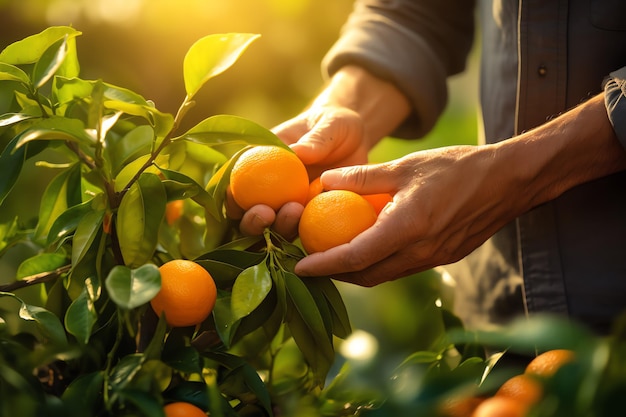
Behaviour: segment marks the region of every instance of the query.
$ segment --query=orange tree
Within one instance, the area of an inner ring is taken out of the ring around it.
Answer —
[[[159,111],[154,104],[130,90],[101,81],[80,79],[76,39],[81,33],[70,27],[52,27],[7,46],[0,54],[0,138],[3,150],[0,156],[0,203],[11,196],[40,206],[36,224],[29,224],[17,214],[1,227],[0,246],[3,256],[26,241],[33,254],[19,264],[15,277],[1,286],[2,320],[0,328],[0,415],[45,415],[163,415],[163,404],[175,401],[190,401],[215,416],[255,411],[268,416],[279,401],[269,390],[282,376],[280,356],[283,346],[294,342],[306,368],[296,379],[303,392],[321,388],[334,359],[333,336],[346,337],[351,327],[340,294],[329,278],[304,280],[292,273],[293,264],[304,255],[299,247],[270,232],[258,238],[241,237],[222,211],[230,171],[239,154],[251,145],[268,144],[288,148],[268,130],[246,119],[225,115],[211,116],[187,131],[179,132],[177,126],[194,103],[194,96],[207,81],[230,67],[258,35],[241,33],[213,34],[194,42],[184,59],[183,71],[186,96],[175,116]],[[148,307],[162,285],[158,267],[171,259],[191,259],[208,271],[217,283],[218,295],[212,315],[198,326],[171,328]],[[49,169],[50,182],[40,196],[15,187],[29,160]],[[166,208],[170,202],[183,200],[181,217],[166,222]]]

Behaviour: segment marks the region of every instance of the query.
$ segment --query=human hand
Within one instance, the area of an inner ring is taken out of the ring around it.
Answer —
[[[354,164],[363,164],[367,162],[367,149],[363,142],[363,124],[358,114],[348,109],[336,107],[321,107],[308,110],[275,128],[274,133],[290,146],[307,167],[311,180],[318,177],[320,173],[326,169]],[[296,237],[299,218],[304,207],[296,202],[287,203],[276,212],[267,205],[257,205],[245,211],[238,207],[228,189],[226,203],[228,217],[240,220],[240,230],[246,235],[261,235],[265,228],[272,226],[276,232],[289,240]]]
[[[295,272],[300,275],[327,276],[365,286],[372,286],[437,266],[455,262],[471,252],[516,215],[518,209],[511,203],[515,198],[504,198],[507,193],[513,195],[520,190],[509,189],[503,179],[504,173],[492,173],[493,150],[488,146],[457,146],[414,153],[397,160],[377,165],[347,167],[325,172],[321,178],[327,189],[347,189],[362,194],[387,192],[394,195],[393,202],[387,205],[374,225],[347,244],[307,256],[296,265]]]

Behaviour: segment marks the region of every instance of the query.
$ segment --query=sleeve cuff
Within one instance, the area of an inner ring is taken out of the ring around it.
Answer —
[[[609,120],[615,132],[618,139],[626,150],[626,66],[620,69],[611,73],[604,84],[604,92],[605,104]]]

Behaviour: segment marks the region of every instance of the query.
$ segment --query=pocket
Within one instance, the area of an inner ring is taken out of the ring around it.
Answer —
[[[619,31],[626,31],[626,0],[591,0],[590,9],[590,18],[592,25],[600,29]]]

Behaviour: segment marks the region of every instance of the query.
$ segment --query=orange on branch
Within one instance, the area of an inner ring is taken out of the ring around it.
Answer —
[[[562,349],[554,349],[542,353],[535,357],[527,366],[525,370],[525,374],[534,375],[543,378],[550,378],[560,368],[567,363],[571,362],[575,359],[575,355],[572,350]]]
[[[168,404],[164,407],[165,417],[206,417],[207,415],[203,410],[196,406],[192,404],[185,402],[176,402]]]
[[[529,409],[527,405],[512,398],[496,396],[494,396],[484,400],[475,410],[471,417],[524,417],[527,413]]]
[[[342,244],[350,242],[353,238],[373,225],[377,218],[376,212],[371,204],[361,196],[353,192],[344,190],[332,190],[319,194],[307,203],[300,219],[299,228],[299,234],[302,245],[308,253],[321,252]]]
[[[309,180],[306,167],[292,151],[276,146],[256,146],[242,153],[233,166],[230,176],[230,187],[235,202],[246,211],[256,204],[265,204],[275,210],[280,209],[286,202],[298,202],[302,204],[306,204],[309,192]]]
[[[217,292],[215,283],[208,271],[194,261],[176,259],[163,264],[159,269],[161,276],[161,288],[159,292],[151,301],[151,306],[157,315],[164,313],[167,323],[172,327],[183,327],[196,325],[204,321],[211,313],[216,302]]]
[[[530,406],[538,402],[541,398],[543,394],[543,388],[540,382],[531,375],[521,374],[509,378],[498,390],[495,395],[514,399]]]

